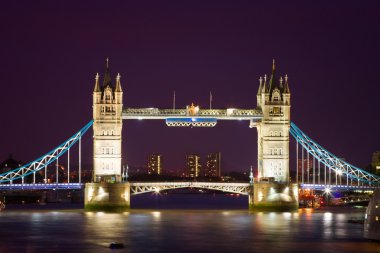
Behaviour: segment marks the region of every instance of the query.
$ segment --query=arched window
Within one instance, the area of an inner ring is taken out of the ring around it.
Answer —
[[[272,101],[276,102],[280,101],[280,92],[279,94],[278,90],[275,90],[273,93],[272,97]]]

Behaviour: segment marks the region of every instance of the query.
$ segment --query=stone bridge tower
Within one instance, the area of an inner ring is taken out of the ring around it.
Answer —
[[[116,78],[116,84],[112,85],[109,69],[108,58],[103,83],[103,85],[99,85],[99,75],[97,74],[95,80],[95,85],[93,93],[93,153],[94,164],[93,173],[93,183],[86,183],[85,190],[85,209],[90,210],[115,211],[123,211],[129,209],[130,205],[130,184],[127,182],[122,182],[121,163],[122,157],[121,153],[122,135],[122,116],[123,94],[120,82],[120,73]]]
[[[94,134],[93,138],[94,148],[94,167],[93,182],[99,182],[103,181],[110,182],[121,182],[121,148],[122,138],[121,134],[122,130],[122,120],[121,118],[123,102],[123,94],[120,82],[120,74],[117,75],[116,79],[116,83],[113,87],[111,80],[109,69],[108,58],[107,60],[106,69],[102,86],[99,85],[99,76],[97,73],[95,80],[95,85],[93,93],[93,117],[94,121],[93,128]]]
[[[262,79],[260,76],[260,83],[257,95],[257,107],[262,109],[263,116],[262,120],[256,124],[258,136],[258,176],[254,186],[254,199],[250,199],[250,206],[279,209],[292,209],[298,205],[298,190],[296,185],[289,185],[289,140],[291,97],[287,76],[278,78],[276,76],[276,71],[275,62],[273,59],[272,73],[268,84],[266,75]]]
[[[275,62],[273,61],[272,73],[268,85],[266,76],[265,75],[264,80],[260,78],[260,84],[257,96],[257,106],[262,109],[263,117],[262,121],[257,125],[258,139],[258,164],[259,178],[274,178],[274,181],[285,183],[289,183],[289,140],[290,118],[290,92],[287,75],[286,77],[277,79],[275,75]]]

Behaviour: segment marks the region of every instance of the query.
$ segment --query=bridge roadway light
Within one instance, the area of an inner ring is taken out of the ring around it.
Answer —
[[[236,109],[234,108],[229,108],[226,110],[227,116],[231,116],[234,112]]]
[[[326,194],[330,194],[331,193],[331,189],[329,188],[325,188],[324,191]]]

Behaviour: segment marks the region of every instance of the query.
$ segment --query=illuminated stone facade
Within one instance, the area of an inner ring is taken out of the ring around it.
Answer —
[[[273,61],[272,77],[271,75],[268,85],[266,75],[264,79],[260,78],[260,85],[257,96],[257,106],[262,109],[263,116],[262,121],[256,124],[258,135],[258,178],[269,177],[273,177],[275,182],[284,183],[289,183],[289,140],[290,118],[290,94],[287,75],[283,80],[282,76],[278,81],[275,76],[275,65]]]
[[[256,180],[251,186],[249,197],[249,205],[250,209],[263,210],[274,210],[278,211],[293,210],[298,208],[298,188],[297,184],[289,184],[289,140],[290,118],[290,93],[287,75],[285,78],[276,79],[275,72],[275,62],[273,62],[272,74],[268,84],[266,76],[260,79],[260,84],[257,96],[257,106],[262,109],[263,116],[262,121],[251,125],[257,127],[258,137],[258,175]]]
[[[121,181],[121,148],[122,138],[121,134],[122,130],[122,118],[121,118],[123,102],[123,94],[120,82],[120,75],[118,74],[116,78],[116,85],[112,86],[107,60],[107,67],[102,87],[99,84],[99,76],[97,73],[95,80],[95,87],[93,93],[93,117],[94,121],[93,128],[94,133],[93,138],[94,148],[93,152],[94,162],[94,171],[93,180],[96,182],[104,181],[111,182],[117,182]]]

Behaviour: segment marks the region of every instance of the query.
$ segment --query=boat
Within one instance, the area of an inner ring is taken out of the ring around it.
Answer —
[[[353,218],[348,219],[347,222],[350,223],[363,224],[364,223],[364,219],[360,219],[352,217]]]
[[[380,189],[376,189],[378,190],[375,190],[373,195],[370,200],[368,206],[366,210],[364,221],[364,237],[371,240],[375,240],[380,241]]]
[[[124,248],[124,244],[119,242],[111,242],[109,246],[109,248],[114,249],[120,249]]]

